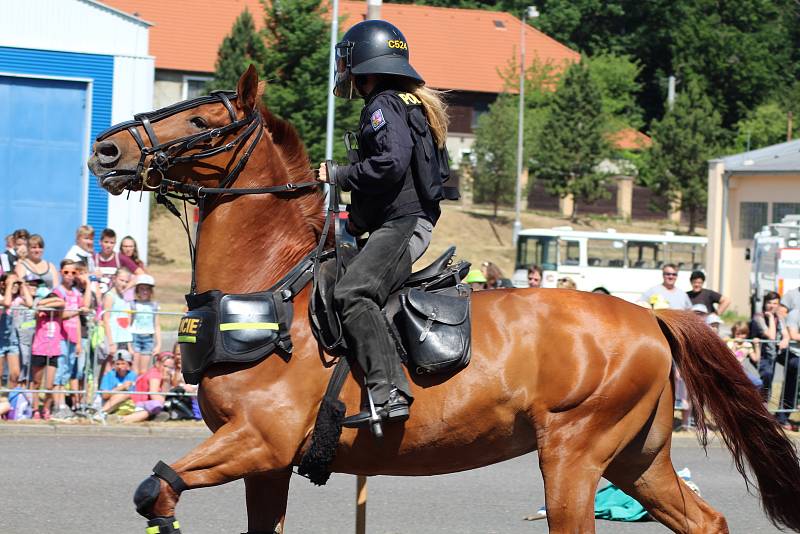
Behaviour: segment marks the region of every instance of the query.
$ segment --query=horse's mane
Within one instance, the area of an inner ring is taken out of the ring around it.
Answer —
[[[263,119],[263,123],[271,135],[273,143],[281,156],[288,182],[305,182],[314,180],[314,174],[305,147],[296,130],[289,122],[275,115],[262,104],[258,104]],[[320,192],[320,188],[304,190],[298,194],[295,205],[299,207],[304,218],[318,237],[321,233],[324,224],[323,207],[324,198]]]

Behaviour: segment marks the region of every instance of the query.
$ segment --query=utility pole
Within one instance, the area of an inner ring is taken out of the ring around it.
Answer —
[[[521,195],[522,181],[524,126],[524,103],[525,81],[525,41],[526,15],[530,18],[535,18],[539,16],[539,13],[535,6],[528,6],[523,11],[521,19],[520,32],[520,80],[518,122],[517,155],[516,184],[515,207],[515,220],[513,226],[513,232],[512,239],[515,247],[521,230]]]
[[[367,19],[372,20],[381,19],[381,14],[382,0],[367,0]]]
[[[333,157],[333,141],[334,129],[335,107],[335,97],[333,93],[335,84],[336,68],[336,45],[338,41],[338,0],[332,0],[331,27],[329,66],[329,77],[327,101],[326,145],[325,148],[325,159],[330,161]]]

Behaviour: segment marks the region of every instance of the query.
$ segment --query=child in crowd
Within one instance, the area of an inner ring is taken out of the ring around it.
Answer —
[[[38,287],[34,304],[37,309],[36,316],[36,328],[32,344],[31,366],[32,370],[32,389],[52,389],[58,363],[58,359],[61,354],[61,342],[63,338],[61,310],[65,305],[65,301],[53,294],[47,286],[46,281]],[[52,395],[46,393],[44,406],[40,409],[40,396],[35,394],[32,401],[33,419],[50,419],[50,407],[53,401]]]
[[[132,339],[132,350],[134,358],[133,370],[138,375],[144,374],[150,366],[151,355],[160,352],[161,344],[161,331],[157,314],[158,304],[152,300],[155,282],[152,276],[144,274],[137,277],[135,289],[135,299],[132,306],[134,313],[133,322],[131,327]]]
[[[101,310],[100,305],[102,298],[97,281],[90,279],[89,270],[86,264],[78,261],[75,265],[77,271],[76,286],[82,293],[84,298],[84,303],[88,304],[88,313],[80,314],[81,344],[81,350],[87,360],[92,356],[90,349],[90,341],[92,330],[96,327],[98,314]],[[83,389],[85,382],[85,371],[93,369],[94,362],[92,358],[87,365],[77,367],[71,378],[71,389]],[[79,404],[84,399],[78,399]]]
[[[760,360],[760,345],[749,340],[750,331],[747,323],[743,321],[738,321],[731,327],[731,338],[727,340],[727,344],[738,360],[744,367],[745,373],[750,380],[759,390],[763,387],[763,383],[759,376],[749,370],[745,365],[745,360],[748,360],[752,365],[757,366]]]
[[[105,292],[110,290],[113,284],[112,279],[116,272],[123,267],[133,274],[143,274],[144,271],[135,264],[129,257],[114,251],[116,244],[116,233],[111,228],[106,228],[101,233],[101,237],[100,241],[101,251],[94,255],[94,259],[98,273],[101,289],[101,291]],[[122,291],[126,290],[132,285],[130,276],[128,285]]]
[[[86,264],[90,272],[94,273],[96,269],[94,262],[94,229],[88,225],[81,225],[76,232],[76,242],[65,255],[65,259],[68,259]]]
[[[135,373],[131,370],[132,356],[127,350],[119,349],[112,354],[114,368],[109,371],[101,378],[100,391],[105,393],[99,393],[96,402],[97,418],[105,421],[106,415],[114,413],[121,416],[133,413],[135,406],[131,400],[131,396],[137,377]]]
[[[4,363],[8,366],[8,378],[7,387],[12,388],[16,386],[20,372],[19,347],[18,335],[13,323],[13,302],[20,293],[22,283],[14,272],[0,275],[0,296],[2,296],[0,311],[0,377],[2,374]],[[0,380],[0,387],[4,386]]]
[[[71,383],[72,376],[78,376],[78,369],[82,371],[85,366],[85,357],[80,340],[80,320],[79,315],[83,312],[88,312],[89,294],[83,294],[76,286],[77,269],[73,260],[65,259],[60,263],[62,283],[54,289],[53,294],[63,300],[65,304],[62,314],[61,329],[61,353],[59,357],[53,389],[60,390]],[[64,393],[55,393],[53,397],[55,408],[53,418],[62,419],[73,416],[71,411],[67,406]],[[77,407],[78,400],[76,395],[72,397],[72,406]]]
[[[35,307],[42,298],[36,296],[37,290],[45,282],[36,275],[30,274],[25,277],[24,283],[20,287],[20,294],[12,301],[13,315],[13,324],[16,329],[19,343],[20,363],[20,372],[18,381],[20,385],[27,386],[30,380],[31,366],[32,344],[36,328],[36,314]]]
[[[143,374],[138,376],[135,383],[135,392],[168,392],[171,388],[172,378],[175,371],[175,361],[171,352],[157,353],[154,358],[154,365]],[[121,421],[127,423],[140,422],[155,418],[155,416],[162,412],[166,400],[166,396],[153,393],[138,393],[132,395],[132,399],[135,404],[135,409],[134,413],[124,416]]]
[[[111,281],[113,287],[103,296],[103,321],[108,349],[107,354],[113,355],[119,350],[130,351],[129,343],[133,340],[130,328],[131,319],[130,310],[131,304],[124,297],[124,292],[132,280],[132,272],[124,267],[120,267],[116,272]],[[101,376],[111,366],[112,362],[107,358],[101,369]]]

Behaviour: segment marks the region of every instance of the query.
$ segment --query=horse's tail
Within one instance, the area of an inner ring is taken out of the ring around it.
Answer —
[[[673,357],[685,382],[694,413],[699,438],[703,446],[707,445],[707,415],[711,416],[732,455],[736,466],[748,485],[752,482],[745,468],[745,459],[755,476],[765,512],[775,526],[784,525],[794,530],[800,530],[800,463],[795,447],[774,418],[767,410],[757,390],[746,376],[740,364],[724,342],[693,314],[674,310],[658,310],[656,315],[660,327],[670,345]]]

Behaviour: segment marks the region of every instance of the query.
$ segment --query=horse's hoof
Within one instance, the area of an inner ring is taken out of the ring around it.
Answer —
[[[169,517],[157,517],[148,521],[148,525],[146,529],[146,534],[181,534],[179,522],[178,522],[173,515]]]
[[[150,518],[152,514],[152,508],[158,498],[160,491],[160,480],[156,477],[151,475],[142,482],[137,489],[134,496],[134,502],[137,512],[146,518]]]

